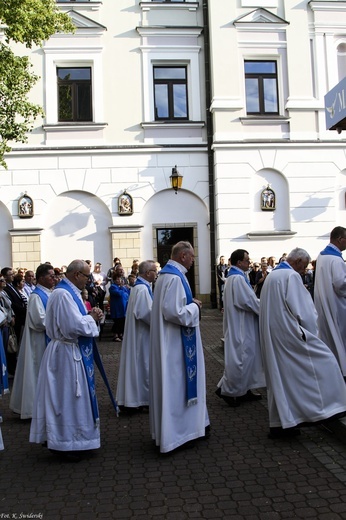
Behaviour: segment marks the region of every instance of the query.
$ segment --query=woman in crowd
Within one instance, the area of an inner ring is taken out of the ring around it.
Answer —
[[[95,300],[97,305],[103,310],[105,296],[106,294],[106,287],[108,282],[107,275],[101,271],[102,263],[97,262],[94,267],[92,274],[94,285],[96,292]]]
[[[28,300],[23,290],[25,283],[24,277],[22,275],[16,274],[13,279],[13,283],[12,286],[18,296],[17,300],[12,300],[12,307],[14,311],[15,315],[15,323],[14,327],[15,331],[17,337],[18,345],[20,345],[21,338],[25,323],[27,307]]]
[[[114,273],[113,277],[113,281],[109,289],[110,297],[110,313],[114,323],[112,330],[114,334],[113,340],[117,342],[122,341],[124,330],[126,312],[130,291],[129,287],[125,285],[121,276]]]
[[[256,284],[254,288],[257,297],[260,298],[260,296],[262,289],[264,283],[268,274],[268,264],[266,260],[262,260],[261,263],[261,269],[257,272],[256,279]]]

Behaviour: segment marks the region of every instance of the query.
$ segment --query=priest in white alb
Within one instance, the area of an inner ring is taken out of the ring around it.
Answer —
[[[126,313],[125,326],[120,359],[116,397],[118,405],[133,409],[149,406],[149,352],[150,330],[150,322],[153,299],[152,284],[155,280],[157,275],[157,269],[154,260],[149,260],[139,263],[139,273],[135,285],[131,289]]]
[[[36,271],[36,279],[37,283],[36,288],[30,293],[28,304],[25,324],[18,357],[16,370],[13,385],[11,392],[10,407],[15,413],[20,414],[20,419],[28,419],[32,417],[33,404],[36,391],[39,370],[42,358],[49,340],[46,334],[46,309],[48,301],[55,283],[55,276],[53,267],[49,264],[41,264]]]
[[[155,287],[151,320],[150,339],[150,390],[149,413],[151,434],[161,453],[166,453],[205,435],[208,431],[209,421],[206,404],[206,388],[204,358],[199,326],[201,302],[193,297],[188,281],[185,274],[194,262],[194,250],[189,242],[181,241],[172,248],[171,258],[160,272]]]
[[[99,335],[98,322],[104,317],[101,309],[95,307],[87,313],[81,294],[90,275],[90,266],[84,260],[74,260],[68,266],[65,275],[54,290],[48,301],[46,313],[46,332],[50,339],[42,359],[34,403],[30,434],[30,443],[46,443],[48,448],[64,460],[71,462],[79,462],[82,451],[95,449],[100,447],[99,413],[95,386],[94,359],[100,371],[112,398],[109,386],[94,339]]]
[[[317,314],[311,296],[303,284],[301,276],[310,261],[309,255],[304,249],[296,248],[273,270],[263,286],[260,302],[260,336],[267,387],[270,433],[270,438],[283,437],[300,434],[299,425],[303,426],[338,418],[346,412],[346,386],[340,368],[334,355],[326,344],[318,337],[317,324]]]
[[[346,249],[346,228],[339,226],[331,231],[330,238],[330,242],[327,246],[319,255],[316,261],[315,281],[314,290],[314,299],[318,316],[318,320],[319,334],[321,338],[329,347],[337,358],[343,374],[346,378],[346,265],[342,256],[342,251]]]
[[[243,249],[236,249],[230,257],[231,267],[228,273],[223,293],[224,309],[223,323],[224,337],[224,353],[225,363],[223,375],[217,386],[216,394],[230,406],[235,407],[246,401],[252,401],[262,399],[261,393],[251,391],[257,388],[265,387],[265,380],[261,357],[258,317],[259,313],[259,301],[245,274],[249,268],[250,261],[248,252]]]

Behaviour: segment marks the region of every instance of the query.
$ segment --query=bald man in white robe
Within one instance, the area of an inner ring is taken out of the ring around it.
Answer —
[[[281,263],[271,273],[263,287],[260,303],[260,339],[267,386],[270,432],[271,438],[295,435],[301,432],[297,426],[319,422],[342,416],[346,410],[346,386],[339,366],[335,357],[329,348],[318,338],[317,323],[317,314],[311,296],[303,284],[301,276],[310,260],[308,253],[304,250],[297,248],[289,254],[286,261]]]

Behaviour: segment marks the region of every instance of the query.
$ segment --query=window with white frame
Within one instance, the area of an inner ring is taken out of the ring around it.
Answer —
[[[143,87],[143,117],[141,125],[145,131],[145,139],[149,142],[177,141],[182,138],[191,140],[202,139],[202,129],[205,123],[202,119],[202,113],[205,113],[201,91],[204,79],[203,69],[201,69],[199,53],[201,49],[199,39],[202,31],[201,27],[179,27],[170,28],[168,32],[166,27],[138,27],[137,30],[141,37]]]
[[[155,120],[188,120],[188,102],[187,79],[187,66],[154,66],[153,69],[155,116]]]
[[[92,121],[92,96],[91,73],[91,67],[57,67],[58,108],[58,122],[87,122]]]
[[[245,74],[246,109],[248,115],[257,115],[262,116],[279,114],[278,83],[277,60],[245,60],[244,64]]]

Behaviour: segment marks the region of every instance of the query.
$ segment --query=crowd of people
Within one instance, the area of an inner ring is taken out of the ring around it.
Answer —
[[[261,257],[260,262],[249,260],[249,265],[246,274],[247,277],[258,298],[260,298],[262,288],[268,274],[280,263],[287,258],[287,253],[283,253],[278,262],[275,256],[265,257]],[[216,269],[217,280],[219,300],[219,308],[223,313],[223,295],[225,282],[229,271],[231,267],[231,259],[229,258],[227,265],[225,262],[225,256],[220,256]],[[316,261],[311,260],[301,275],[304,284],[313,298],[314,282],[314,273]]]
[[[210,425],[207,408],[204,357],[199,325],[202,303],[193,296],[186,274],[194,262],[194,249],[189,242],[182,241],[173,246],[170,259],[162,269],[155,260],[135,261],[127,275],[119,259],[115,258],[112,266],[105,274],[99,262],[92,266],[90,261],[76,260],[58,270],[48,263],[39,265],[36,272],[3,267],[0,278],[0,360],[7,369],[2,371],[1,392],[9,391],[8,375],[14,376],[9,407],[23,419],[31,419],[30,442],[39,443],[66,460],[79,461],[82,453],[100,447],[99,415],[95,387],[94,363],[99,368],[116,412],[149,412],[150,435],[161,453],[167,453],[195,442],[209,435]],[[338,227],[331,232],[329,245],[321,252],[314,264],[314,275],[309,278],[311,259],[304,249],[296,248],[277,262],[274,257],[262,258],[260,262],[251,262],[248,251],[241,249],[233,251],[227,265],[221,256],[217,271],[221,308],[223,314],[225,365],[223,375],[217,384],[216,395],[233,408],[263,398],[258,389],[267,388],[270,438],[299,435],[299,427],[338,418],[346,413],[346,336],[344,331],[346,299],[346,266],[341,254],[346,247],[346,228]],[[115,400],[110,388],[95,341],[101,334],[106,312],[113,320],[113,341],[122,342]],[[18,352],[9,351],[9,339],[13,333],[17,337]]]

